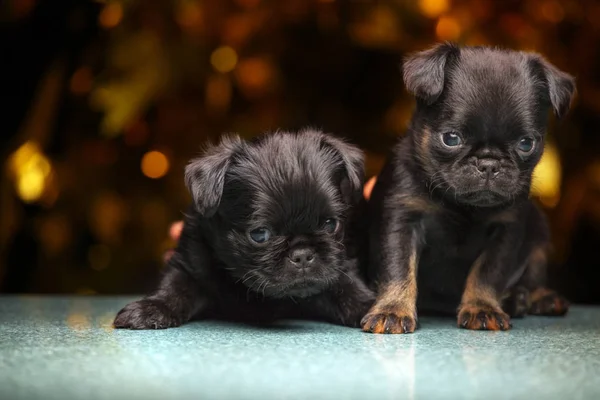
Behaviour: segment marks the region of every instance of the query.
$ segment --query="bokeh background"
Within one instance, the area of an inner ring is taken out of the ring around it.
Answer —
[[[367,173],[376,175],[389,148],[405,131],[414,103],[403,88],[399,64],[405,54],[428,47],[443,39],[471,45],[488,44],[541,52],[560,68],[577,76],[579,93],[572,110],[565,120],[553,124],[544,159],[537,170],[533,194],[541,202],[552,223],[554,249],[551,280],[575,302],[600,302],[600,2],[593,0],[496,0],[405,0],[383,1],[355,0],[131,0],[99,1],[4,0],[0,5],[0,130],[3,168],[0,177],[0,288],[3,293],[63,293],[96,294],[139,293],[149,289],[161,270],[163,253],[173,245],[167,235],[169,224],[180,218],[190,199],[183,183],[183,167],[206,140],[216,140],[222,132],[236,132],[248,137],[279,128],[292,130],[308,125],[344,136],[367,151]]]

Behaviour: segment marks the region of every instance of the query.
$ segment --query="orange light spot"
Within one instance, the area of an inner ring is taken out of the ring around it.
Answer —
[[[218,71],[224,73],[232,71],[235,67],[238,61],[238,56],[234,49],[228,46],[222,46],[213,51],[210,58],[210,61],[213,67]]]
[[[158,151],[150,151],[143,156],[141,163],[141,169],[144,175],[148,177],[153,179],[157,179],[165,176],[168,171],[169,167],[169,162],[166,156],[162,153]]]
[[[239,64],[236,75],[241,84],[249,90],[257,90],[261,89],[267,85],[273,73],[271,66],[265,59],[257,58],[250,58],[245,60]]]
[[[449,8],[449,0],[419,0],[418,3],[419,7],[424,15],[430,18],[435,18],[446,12]]]
[[[107,29],[116,27],[121,21],[123,17],[123,9],[121,4],[117,2],[110,2],[104,7],[99,16],[99,22],[101,26]]]
[[[459,24],[454,18],[450,17],[441,17],[438,22],[436,28],[436,35],[442,40],[454,40],[458,39],[461,33],[461,29]]]

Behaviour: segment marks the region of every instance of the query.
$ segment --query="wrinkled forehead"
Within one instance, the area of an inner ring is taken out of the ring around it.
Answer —
[[[456,67],[450,72],[448,82],[448,93],[446,104],[451,118],[455,124],[465,126],[478,133],[497,130],[507,135],[520,135],[524,131],[535,130],[535,114],[538,101],[538,88],[539,84],[531,73],[526,58],[518,54],[490,52],[472,53],[463,54],[457,62]]]
[[[224,197],[232,218],[245,219],[283,225],[288,229],[292,229],[296,226],[314,225],[321,218],[333,217],[345,211],[336,177],[337,169],[335,163],[328,163],[320,154],[303,151],[299,148],[294,151],[250,151],[234,162],[227,175]]]
[[[289,182],[277,190],[270,190],[265,193],[256,192],[252,203],[251,218],[257,221],[267,221],[279,228],[283,228],[290,231],[301,229],[309,230],[315,228],[324,218],[336,217],[344,211],[344,206],[341,200],[337,189],[333,187],[328,189],[311,182]]]

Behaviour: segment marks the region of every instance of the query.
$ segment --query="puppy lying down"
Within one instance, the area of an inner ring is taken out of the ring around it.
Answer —
[[[195,202],[185,217],[184,226],[178,246],[166,265],[164,275],[155,291],[141,300],[129,304],[118,313],[114,322],[115,328],[158,329],[178,326],[194,318],[215,318],[259,323],[281,318],[302,318],[319,319],[355,327],[374,301],[374,295],[365,285],[360,275],[350,232],[356,203],[361,199],[363,176],[363,156],[360,150],[338,139],[316,131],[308,130],[297,133],[277,133],[261,136],[251,142],[243,141],[237,136],[225,136],[219,145],[208,148],[204,155],[191,161],[185,172],[185,180]]]

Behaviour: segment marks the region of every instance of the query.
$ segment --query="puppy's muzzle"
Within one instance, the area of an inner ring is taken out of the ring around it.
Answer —
[[[314,263],[315,257],[315,253],[313,249],[306,247],[297,248],[292,250],[289,255],[288,259],[290,265],[299,269],[303,269],[308,268]]]
[[[475,167],[480,175],[488,180],[495,178],[499,174],[501,165],[499,160],[492,158],[475,158],[471,160],[471,164]]]

